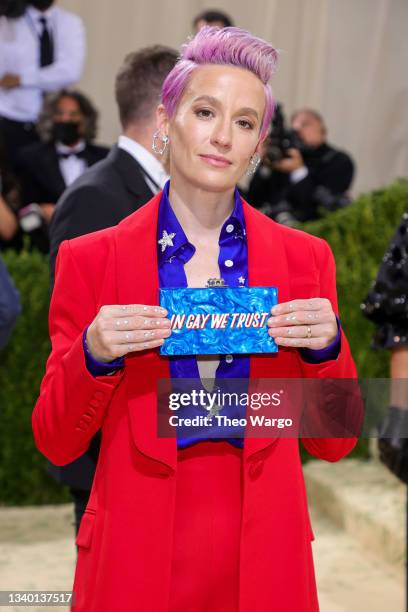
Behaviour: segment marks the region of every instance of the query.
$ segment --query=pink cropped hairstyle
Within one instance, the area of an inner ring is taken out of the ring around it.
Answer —
[[[261,80],[264,86],[266,102],[260,132],[260,141],[266,137],[274,111],[275,105],[271,87],[269,82],[276,68],[278,56],[278,52],[269,42],[251,35],[248,31],[235,27],[222,28],[205,26],[196,35],[181,47],[181,53],[175,66],[167,76],[162,87],[161,101],[169,118],[173,118],[192,72],[202,65],[215,64],[233,66],[249,70]]]

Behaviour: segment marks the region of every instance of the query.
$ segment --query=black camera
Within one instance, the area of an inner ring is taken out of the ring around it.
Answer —
[[[300,149],[302,144],[296,131],[287,127],[282,104],[277,104],[271,125],[271,130],[265,143],[266,148],[265,158],[272,163],[288,157],[288,150],[292,148]]]

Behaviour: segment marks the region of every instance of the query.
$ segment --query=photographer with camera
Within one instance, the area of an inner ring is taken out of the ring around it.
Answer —
[[[90,167],[105,158],[109,152],[108,148],[94,144],[97,132],[98,113],[90,99],[78,90],[64,89],[46,96],[37,127],[41,141],[22,148],[17,159],[17,167],[21,185],[23,207],[19,214],[21,228],[30,235],[30,244],[45,253],[49,251],[48,229],[58,200],[66,189],[70,185]]]
[[[305,108],[295,111],[291,118],[291,128],[287,130],[281,105],[278,105],[270,134],[264,148],[261,165],[255,174],[250,184],[247,195],[249,201],[260,210],[280,223],[290,225],[319,218],[322,209],[332,211],[347,205],[351,202],[347,192],[350,187],[354,172],[354,163],[348,154],[333,147],[326,142],[327,131],[322,116],[314,110]]]

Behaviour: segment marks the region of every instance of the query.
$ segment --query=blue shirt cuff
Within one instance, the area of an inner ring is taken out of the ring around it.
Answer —
[[[110,362],[106,363],[97,361],[92,355],[89,350],[87,343],[86,336],[88,328],[86,328],[83,334],[83,347],[85,358],[86,366],[88,370],[93,377],[114,375],[115,374],[124,367],[124,358],[122,357],[116,359]]]
[[[314,364],[318,364],[330,360],[335,360],[339,356],[341,349],[341,329],[340,322],[338,317],[336,317],[337,323],[337,335],[334,341],[328,346],[323,349],[312,349],[304,348],[300,349],[301,356],[304,361],[308,363]]]

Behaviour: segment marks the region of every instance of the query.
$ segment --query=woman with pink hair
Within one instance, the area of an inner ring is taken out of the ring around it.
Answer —
[[[37,448],[56,465],[68,464],[84,452],[96,431],[102,430],[101,450],[91,494],[77,537],[78,557],[74,587],[77,612],[239,612],[316,612],[318,608],[311,547],[312,535],[297,439],[259,438],[179,439],[158,436],[157,383],[159,379],[283,378],[356,377],[355,368],[346,339],[338,322],[334,259],[328,245],[322,240],[272,222],[241,199],[236,185],[245,172],[255,170],[273,112],[273,100],[269,82],[276,66],[277,52],[270,44],[238,28],[205,28],[183,46],[180,59],[165,81],[157,111],[158,129],[151,145],[157,156],[168,155],[170,178],[163,191],[118,226],[63,243],[58,254],[56,281],[50,312],[51,353],[32,421]],[[273,308],[267,330],[279,346],[279,354],[164,357],[157,350],[171,333],[167,311],[158,305],[158,287],[205,287],[210,279],[221,277],[228,286],[278,286],[281,303]],[[311,454],[335,462],[352,450],[356,438],[304,438],[303,443]]]

